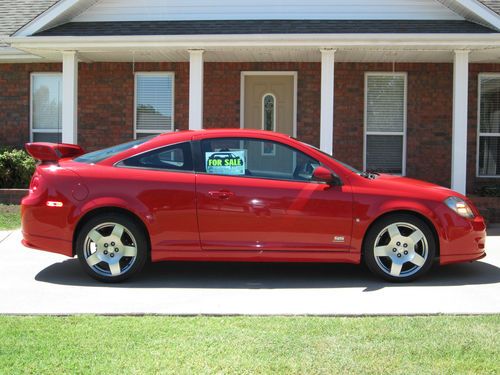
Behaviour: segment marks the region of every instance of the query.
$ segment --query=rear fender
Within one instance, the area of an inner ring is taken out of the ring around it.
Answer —
[[[134,202],[133,204],[128,200],[118,197],[101,197],[87,202],[77,209],[74,213],[74,219],[73,221],[76,227],[78,219],[83,217],[90,212],[102,208],[119,208],[130,212],[136,216],[148,227],[153,223],[154,219],[153,215],[151,215],[147,207],[138,201]]]

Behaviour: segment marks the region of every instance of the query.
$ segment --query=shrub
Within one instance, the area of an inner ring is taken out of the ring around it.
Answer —
[[[3,150],[0,150],[0,188],[27,188],[29,185],[31,177],[34,172],[36,164],[35,160],[23,150],[11,149],[12,150],[7,149]]]

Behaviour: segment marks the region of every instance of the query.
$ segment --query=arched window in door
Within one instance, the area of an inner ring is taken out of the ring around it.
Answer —
[[[274,94],[270,93],[263,94],[262,105],[262,114],[263,112],[262,121],[262,129],[269,131],[276,131],[276,98]],[[262,143],[262,155],[275,155],[275,147],[273,143]]]

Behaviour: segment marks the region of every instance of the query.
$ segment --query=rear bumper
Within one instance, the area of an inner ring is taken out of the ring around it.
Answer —
[[[71,242],[63,240],[55,239],[50,237],[46,237],[34,235],[30,235],[23,230],[22,232],[23,238],[21,242],[25,246],[33,249],[45,251],[55,253],[72,257],[73,255]]]
[[[23,238],[22,242],[25,246],[36,249],[73,257],[72,240],[72,235],[67,223],[68,214],[66,208],[54,208],[48,207],[43,204],[44,200],[27,196],[22,200],[21,207],[21,212],[22,232]]]

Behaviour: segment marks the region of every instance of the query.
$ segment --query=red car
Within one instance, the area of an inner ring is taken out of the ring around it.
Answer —
[[[139,272],[147,261],[181,260],[196,261],[295,262],[332,262],[365,263],[372,272],[390,281],[410,281],[424,274],[436,259],[442,264],[477,260],[485,256],[485,223],[477,210],[466,197],[449,189],[421,181],[397,176],[358,171],[315,148],[285,135],[270,132],[234,129],[175,132],[141,139],[87,154],[79,146],[66,144],[32,143],[26,145],[28,152],[40,162],[30,184],[30,193],[22,201],[23,243],[28,246],[73,257],[77,255],[84,269],[90,276],[105,282],[121,281]]]

